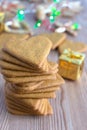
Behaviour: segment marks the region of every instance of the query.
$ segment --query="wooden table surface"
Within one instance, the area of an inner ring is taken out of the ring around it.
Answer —
[[[5,104],[4,89],[4,81],[2,75],[0,75],[0,130],[87,130],[87,58],[86,56],[85,63],[83,73],[81,77],[78,81],[73,81],[65,80],[65,84],[62,86],[60,91],[56,93],[56,99],[54,99],[50,100],[51,103],[53,107],[54,113],[53,115],[49,116],[15,116],[7,112]],[[68,37],[75,41],[79,41],[84,42],[87,44],[87,0],[83,0],[81,1],[84,7],[84,10],[73,18],[72,20],[77,22],[81,24],[82,25],[82,29],[79,32],[77,37]],[[57,62],[58,60],[58,55],[57,51],[52,51],[49,56],[49,60]],[[32,27],[34,23],[32,21],[33,15],[27,15],[27,20],[30,20],[30,23]],[[44,33],[44,29],[40,29],[38,32],[38,30],[34,30],[36,35],[38,33],[39,33],[43,31]],[[31,21],[30,19],[31,17]]]

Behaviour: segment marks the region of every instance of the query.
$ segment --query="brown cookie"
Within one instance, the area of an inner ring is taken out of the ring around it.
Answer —
[[[28,98],[24,99],[18,98],[15,97],[15,98],[12,96],[10,97],[9,93],[6,92],[5,95],[6,95],[6,99],[7,99],[15,103],[15,104],[19,104],[21,106],[25,109],[26,107],[27,110],[31,108],[36,109],[34,110],[38,110],[40,106],[41,102],[42,102],[46,99],[26,99]]]
[[[25,83],[18,85],[17,86],[16,88],[15,86],[17,85],[13,85],[16,89],[20,91],[23,91],[21,90],[25,91],[29,90],[30,91],[40,91],[44,89],[44,91],[47,87],[47,89],[52,87],[55,86],[59,86],[65,83],[64,82],[64,81],[62,77],[58,74],[57,75],[55,81],[54,79],[52,80],[53,79],[40,82],[39,83],[38,81],[36,86],[35,83],[36,84],[36,82],[34,83],[29,83],[23,84]],[[34,87],[33,85],[34,85],[35,85]]]
[[[28,98],[36,99],[49,98],[55,98],[55,93],[53,92],[45,93],[31,94],[18,94],[13,92],[10,85],[8,84],[6,84],[6,88],[4,89],[6,89],[6,93],[9,93],[9,95],[14,97],[14,98],[16,97],[21,98],[25,98],[23,99]]]
[[[49,67],[51,70],[54,70],[58,68],[58,64],[51,61],[48,61]]]
[[[26,76],[22,77],[5,77],[4,75],[5,80],[9,82],[17,84],[20,83],[34,82],[36,82],[46,80],[52,79],[56,79],[56,75],[55,74],[53,75],[47,75],[43,76],[45,75],[39,76],[30,76],[24,77]]]
[[[31,94],[30,93],[32,94],[37,93],[41,93],[54,92],[58,90],[59,88],[59,86],[53,86],[45,88],[32,91],[31,92],[28,88],[24,89],[26,88],[20,88],[16,86],[18,85],[13,85],[15,86],[11,89],[16,93],[21,94],[29,94],[27,93]]]
[[[42,67],[41,65],[41,68],[38,68],[38,69],[29,65],[24,63],[25,62],[22,62],[9,54],[4,51],[2,51],[0,57],[1,60],[7,63],[7,62],[11,65],[13,65],[14,63],[14,68],[11,66],[12,71],[14,69],[15,70],[17,70],[15,69],[19,70],[19,66],[26,68],[28,68],[30,72],[34,73],[32,72],[38,72],[43,74],[46,73],[48,74],[55,73],[57,72],[58,64],[51,62],[47,62],[47,59],[44,63]],[[13,72],[12,74],[14,74]],[[16,65],[16,68],[15,67]],[[19,72],[18,73],[19,75]]]
[[[44,76],[42,75],[46,76],[51,74],[42,73],[28,72],[22,71],[18,71],[5,69],[1,69],[1,72],[4,76],[9,77],[22,77],[35,76]]]
[[[38,68],[37,67],[27,64],[14,57],[15,57],[6,52],[4,50],[1,52],[0,59],[10,63],[10,64],[14,64],[19,66],[22,66],[26,68],[28,68],[35,71],[39,71],[39,72],[42,71],[42,69],[46,71],[48,63],[46,59],[40,69],[40,67]],[[41,68],[42,68],[42,69]]]
[[[16,103],[11,101],[6,98],[6,103],[9,108],[15,109],[23,112],[28,112],[26,113],[31,112],[36,112],[37,114],[37,111],[40,112],[37,110],[35,110],[31,107],[27,109],[25,108],[23,108],[22,104],[21,107],[18,103],[17,105]]]
[[[31,112],[37,113],[37,112],[44,115],[45,114],[43,110],[43,108],[46,109],[45,106],[45,105],[47,101],[47,99],[42,99],[41,98],[40,103],[37,109],[36,108],[31,106],[32,105],[26,104],[26,105],[25,107],[22,103],[21,105],[20,102],[13,100],[7,97],[6,96],[6,100],[7,106],[13,109],[14,109],[24,112],[28,112],[26,113]],[[33,103],[34,98],[32,101]],[[21,98],[21,100],[22,100],[22,99]],[[28,100],[29,100],[29,99],[28,98]]]
[[[42,102],[41,103],[38,109],[42,114],[44,113],[44,109],[46,109],[46,105],[47,99],[46,99]]]
[[[1,67],[4,69],[1,69],[1,73],[6,76],[9,77],[17,77],[30,76],[35,76],[40,75],[40,76],[44,75],[48,75],[52,73],[53,74],[55,74],[57,72],[58,64],[51,62],[48,63],[49,69],[50,72],[45,72],[47,73],[44,72],[40,73],[42,72],[38,73],[40,72],[34,72],[34,69],[32,72],[30,68],[29,71],[31,72],[27,72],[26,70],[28,70],[28,68],[23,68],[22,65],[19,69],[19,66],[15,64],[9,63],[5,61],[2,60],[1,63]],[[25,70],[25,71],[21,71],[22,69]],[[45,67],[44,69],[46,69]]]
[[[51,106],[48,100],[45,100],[45,101],[40,111],[43,115],[48,115],[53,113],[52,107]]]
[[[39,81],[41,82],[36,82],[26,83],[20,84],[16,84],[18,89],[21,90],[21,89],[25,89],[26,91],[27,87],[29,91],[31,91],[35,89],[43,83],[45,81]],[[15,86],[15,85],[14,84],[14,86]]]
[[[58,50],[61,55],[65,49],[71,49],[73,51],[82,52],[86,52],[87,50],[87,45],[83,43],[79,42],[69,41],[71,40],[67,40],[62,44],[58,47]]]
[[[53,110],[51,106],[49,100],[48,102],[47,109],[47,113],[48,115],[53,114]]]
[[[18,115],[47,115],[49,113],[45,114],[45,113],[41,108],[41,112],[40,110],[35,110],[31,108],[31,109],[26,110],[22,108],[21,109],[18,105],[16,106],[13,104],[7,104],[7,108],[10,113]],[[43,108],[45,109],[47,108]],[[47,110],[45,110],[45,111],[46,111]],[[51,114],[51,113],[50,112],[50,114]]]
[[[24,112],[21,110],[16,109],[13,107],[7,107],[8,112],[9,112],[15,115],[43,115],[39,112],[35,111]]]
[[[18,65],[29,68],[29,65],[28,65],[23,62],[22,62],[9,54],[7,52],[3,51],[2,50],[0,57],[0,59],[8,62],[14,64]]]
[[[25,68],[21,66],[15,65],[5,61],[1,61],[0,59],[0,67],[6,69],[14,70],[23,71],[29,72],[30,70],[27,68]]]
[[[60,89],[60,87],[58,86],[52,86],[54,87],[50,87],[38,90],[33,91],[33,93],[40,93],[47,92],[45,93],[50,92],[54,92]]]
[[[18,39],[19,40],[25,40],[30,36],[26,34],[12,34],[6,33],[2,33],[0,36],[0,51],[2,49],[5,43],[9,42],[10,38],[12,40]]]
[[[28,41],[20,42],[19,44],[19,41],[10,41],[8,45],[7,43],[6,46],[5,45],[4,50],[13,56],[26,63],[30,65],[30,64],[34,66],[41,67],[48,55],[52,46],[52,45],[51,41],[47,38],[41,36],[38,36],[30,38]]]
[[[0,65],[1,67],[6,69],[13,70],[23,71],[27,71],[30,72],[28,71],[33,72],[41,72],[45,71],[44,72],[49,70],[45,67],[47,67],[45,63],[44,62],[45,66],[44,68],[44,65],[41,69],[39,68],[35,68],[31,66],[32,67],[25,67],[15,64],[9,62],[4,60],[0,60]]]
[[[56,48],[64,42],[66,38],[66,35],[64,34],[60,34],[55,32],[53,33],[48,34],[50,33],[45,34],[47,33],[43,34],[40,35],[43,36],[44,36],[48,38],[52,43],[52,49],[55,49]]]
[[[59,86],[65,83],[65,82],[62,77],[58,74],[57,73],[56,78],[55,80],[47,80],[43,82],[40,86],[37,86],[39,87],[34,90],[37,90],[43,89],[54,86]]]

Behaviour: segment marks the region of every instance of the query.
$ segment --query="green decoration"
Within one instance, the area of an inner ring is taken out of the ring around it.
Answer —
[[[50,22],[54,22],[56,17],[61,15],[61,11],[56,9],[54,6],[51,10],[52,12],[50,16]]]
[[[52,14],[50,17],[50,21],[52,24],[55,20],[55,18]]]
[[[41,26],[42,22],[43,21],[39,20],[35,23],[34,28],[36,29]]]
[[[61,11],[56,9],[54,6],[51,10],[52,10],[52,14],[50,15],[56,16],[60,16],[61,15]]]
[[[74,30],[78,30],[79,28],[79,24],[78,23],[74,23],[71,28]]]
[[[17,17],[19,21],[23,21],[25,17],[24,10],[23,9],[19,9],[17,12]]]
[[[59,10],[55,12],[56,17],[57,16],[60,16],[61,15],[61,11]]]
[[[60,3],[60,0],[52,0],[56,3]]]

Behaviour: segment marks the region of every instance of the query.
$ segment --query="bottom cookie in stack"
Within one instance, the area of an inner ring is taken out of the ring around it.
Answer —
[[[30,83],[28,83],[21,85],[13,84],[8,82],[7,81],[5,86],[6,102],[8,111],[14,114],[25,115],[48,115],[53,113],[53,112],[52,108],[48,100],[48,98],[53,98],[57,97],[55,95],[55,91],[59,90],[60,88],[59,86],[64,83],[64,81],[57,73],[56,79],[54,80],[48,80],[40,82],[40,83],[37,88],[36,88],[32,90],[31,91],[29,87]]]
[[[12,113],[12,114],[23,115],[43,115],[52,114],[53,112],[52,108],[48,100],[46,99],[34,99],[26,98],[16,97],[15,92],[14,95],[12,94],[10,89],[9,88],[9,87],[13,87],[12,84],[8,83],[6,83],[5,88],[6,99],[6,103],[8,107],[7,106],[8,111]]]

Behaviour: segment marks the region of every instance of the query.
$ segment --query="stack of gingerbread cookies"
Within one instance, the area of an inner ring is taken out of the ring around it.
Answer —
[[[52,108],[48,100],[50,98],[54,98],[56,97],[55,93],[59,88],[60,90],[60,85],[64,83],[64,81],[58,73],[58,65],[57,63],[49,62],[47,59],[49,53],[52,47],[52,42],[47,38],[43,36],[36,36],[26,40],[27,39],[23,40],[18,39],[10,40],[9,41],[3,48],[0,56],[0,60],[1,72],[2,73],[4,78],[6,81],[5,86],[5,90],[6,100],[8,111],[14,114],[27,115],[45,115],[52,114],[53,112]]]

